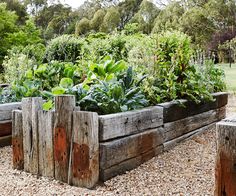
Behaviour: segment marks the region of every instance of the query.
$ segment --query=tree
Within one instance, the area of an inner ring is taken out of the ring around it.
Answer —
[[[11,46],[8,41],[8,38],[9,34],[14,33],[16,30],[16,26],[17,16],[14,12],[7,10],[7,5],[4,3],[0,3],[0,65],[1,65],[4,58],[7,53],[7,51]]]
[[[139,25],[139,29],[145,33],[150,34],[152,30],[154,25],[155,18],[156,18],[160,11],[156,6],[156,5],[151,2],[147,0],[144,0],[141,4],[139,10],[132,19],[131,22],[140,24]]]
[[[180,19],[182,15],[183,15],[185,11],[183,7],[180,3],[181,2],[173,2],[168,5],[162,10],[161,10],[159,14],[156,18],[154,23],[154,27],[152,31],[152,33],[158,33],[163,31],[172,30],[179,30]]]
[[[29,9],[32,15],[34,15],[36,17],[38,16],[38,12],[42,9],[43,9],[43,7],[47,6],[47,2],[49,1],[45,0],[23,0],[24,4],[29,7]]]
[[[118,9],[117,9],[114,7],[108,9],[106,15],[104,17],[103,23],[101,27],[101,30],[105,32],[111,32],[115,30],[118,26],[120,22],[120,15]]]
[[[123,29],[126,24],[130,22],[130,21],[133,17],[138,11],[143,0],[125,0],[120,2],[117,7],[120,14],[120,18],[119,29]]]
[[[90,22],[91,29],[92,29],[97,32],[98,31],[100,30],[100,27],[103,22],[104,17],[106,13],[103,9],[99,9],[94,15],[91,21]]]
[[[43,7],[38,13],[38,16],[34,19],[36,19],[36,24],[42,28],[44,37],[47,40],[52,38],[56,35],[59,35],[64,33],[67,29],[70,24],[73,20],[70,15],[72,11],[71,8],[62,4],[51,4],[53,5]]]
[[[77,24],[76,27],[75,34],[79,35],[88,33],[90,30],[90,21],[86,18],[81,19]]]
[[[0,0],[0,3],[6,3],[7,7],[8,10],[15,11],[16,15],[18,16],[17,23],[21,25],[24,24],[28,15],[26,9],[26,7],[21,1],[17,0]]]
[[[207,42],[210,41],[212,34],[215,30],[215,27],[213,21],[208,18],[208,13],[202,8],[193,8],[186,11],[181,18],[180,23],[180,29],[185,33],[191,37],[193,42],[198,45],[204,48],[205,48]]]
[[[23,46],[32,45],[40,43],[44,42],[43,41],[41,37],[41,32],[36,26],[33,20],[34,19],[30,19],[28,20],[27,20],[25,25],[24,26],[20,26],[17,32],[12,33],[8,35],[7,39],[6,39],[10,46]]]

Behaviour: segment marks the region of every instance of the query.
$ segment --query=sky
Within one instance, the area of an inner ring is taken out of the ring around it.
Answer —
[[[73,8],[77,8],[81,5],[82,5],[85,0],[61,0],[62,3],[65,3],[69,5]]]

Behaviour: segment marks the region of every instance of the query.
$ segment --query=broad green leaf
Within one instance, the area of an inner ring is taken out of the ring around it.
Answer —
[[[33,78],[33,74],[32,70],[27,70],[29,71],[26,71],[25,75],[27,79],[32,79]]]
[[[55,95],[61,95],[65,93],[66,89],[62,87],[58,86],[56,88],[55,86],[52,90],[52,93]]]
[[[113,68],[110,68],[110,73],[114,73],[122,71],[126,69],[127,69],[127,65],[125,61],[122,60],[117,62],[111,67]]]
[[[46,72],[47,68],[46,64],[41,64],[43,65],[39,65],[39,66],[34,72],[37,76],[37,74],[41,74],[45,72]]]
[[[72,88],[73,86],[73,80],[70,78],[62,78],[59,85],[61,86],[59,87],[68,88]]]
[[[44,103],[43,104],[43,110],[49,111],[48,110],[52,109],[53,105],[53,101],[51,100],[48,101]]]

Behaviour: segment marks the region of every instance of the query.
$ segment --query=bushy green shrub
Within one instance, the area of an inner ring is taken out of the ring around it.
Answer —
[[[90,36],[87,40],[88,41],[87,50],[85,51],[89,52],[85,55],[85,59],[89,59],[93,61],[97,61],[101,60],[104,56],[110,55],[115,61],[124,60],[126,61],[128,56],[128,51],[126,47],[126,40],[124,35],[118,34],[113,34],[115,35],[110,35],[105,37],[103,36],[96,38]]]
[[[85,42],[84,40],[78,37],[71,35],[62,35],[50,41],[46,48],[46,51],[44,59],[47,62],[49,62],[53,60],[59,61],[70,62],[76,62],[76,60],[81,59],[83,55],[83,46]]]

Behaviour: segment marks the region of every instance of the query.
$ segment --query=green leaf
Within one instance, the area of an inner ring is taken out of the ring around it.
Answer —
[[[51,100],[48,101],[43,104],[43,110],[46,110],[47,111],[53,108],[53,101]]]
[[[65,93],[66,89],[62,87],[58,86],[56,88],[55,86],[52,90],[53,95],[61,95]]]
[[[125,61],[122,60],[117,62],[110,68],[109,72],[112,73],[114,73],[122,71],[126,69],[127,67],[127,65]]]
[[[73,86],[73,80],[70,78],[62,78],[60,82],[59,86],[65,88],[72,88]]]
[[[46,64],[41,64],[43,65],[39,65],[39,66],[34,72],[36,75],[41,74],[45,72],[46,72],[47,68]]]
[[[113,96],[115,100],[119,100],[122,96],[122,87],[121,86],[117,86],[117,85],[113,88],[112,95]]]
[[[25,75],[27,79],[32,79],[33,78],[33,74],[32,70],[27,70],[29,71],[26,71]]]

